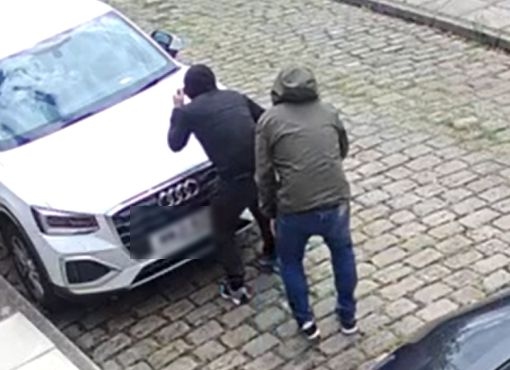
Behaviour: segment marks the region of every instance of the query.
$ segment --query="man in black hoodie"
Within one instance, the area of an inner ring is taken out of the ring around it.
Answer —
[[[244,267],[240,247],[235,244],[234,240],[237,223],[242,212],[248,207],[259,224],[264,242],[263,254],[259,262],[268,265],[274,261],[274,242],[268,218],[262,215],[258,207],[257,190],[254,178],[255,166],[254,150],[256,122],[264,111],[260,106],[244,95],[234,91],[217,89],[215,74],[206,65],[194,65],[187,71],[184,81],[184,91],[179,91],[174,98],[174,105],[168,137],[168,144],[173,151],[183,150],[191,134],[194,134],[217,169],[219,177],[216,191],[211,203],[214,233],[221,263],[223,264],[228,279],[220,285],[221,295],[237,304],[246,303],[251,295],[244,283]],[[184,105],[184,94],[192,100],[189,104]]]

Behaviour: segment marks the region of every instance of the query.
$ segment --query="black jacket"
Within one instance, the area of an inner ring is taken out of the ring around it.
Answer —
[[[254,154],[256,122],[264,111],[260,106],[244,95],[234,91],[224,90],[214,90],[200,95],[181,108],[175,108],[172,114],[170,128],[168,134],[168,144],[173,151],[179,151],[184,148],[191,134],[195,135],[203,147],[208,156],[217,169],[220,177],[224,180],[229,181],[246,176],[253,177],[255,170],[255,161]]]

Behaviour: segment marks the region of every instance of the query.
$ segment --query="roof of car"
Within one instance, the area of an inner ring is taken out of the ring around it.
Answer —
[[[0,44],[0,59],[29,48],[37,43],[74,27],[87,21],[103,14],[111,10],[108,5],[98,0],[10,0],[9,5],[4,7],[0,13],[0,33],[2,37]]]

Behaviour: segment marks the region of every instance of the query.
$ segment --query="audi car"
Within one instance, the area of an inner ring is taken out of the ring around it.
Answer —
[[[441,319],[427,327],[412,340],[392,353],[382,357],[372,370],[510,370],[510,291],[484,301]]]
[[[3,241],[11,253],[21,279],[34,299],[49,308],[54,307],[61,298],[73,298],[132,289],[209,252],[211,248],[208,201],[216,172],[196,139],[192,137],[186,148],[178,153],[170,152],[167,143],[169,120],[173,107],[172,96],[183,84],[183,77],[188,67],[174,58],[176,51],[171,48],[171,35],[161,31],[149,35],[120,12],[98,0],[15,0],[0,12],[0,31],[4,36],[0,45],[0,229]]]

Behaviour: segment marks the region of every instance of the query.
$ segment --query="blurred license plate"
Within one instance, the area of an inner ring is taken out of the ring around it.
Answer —
[[[210,236],[212,229],[209,208],[205,208],[173,223],[170,225],[154,233],[150,237],[150,242],[154,253],[158,255],[167,255],[175,253]]]

